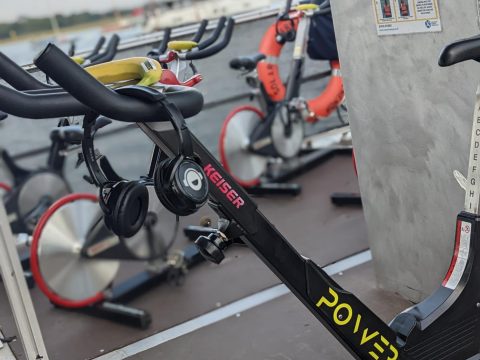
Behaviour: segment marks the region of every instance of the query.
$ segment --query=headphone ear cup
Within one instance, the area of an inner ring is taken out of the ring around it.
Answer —
[[[173,186],[175,190],[176,197],[181,199],[184,214],[189,215],[194,213],[208,201],[208,182],[201,166],[196,162],[190,159],[186,158],[175,168],[174,184]]]
[[[178,157],[172,160],[165,160],[158,165],[155,175],[155,188],[159,199],[168,210],[179,216],[186,216],[194,213],[206,202],[208,195],[208,184],[205,179],[203,172],[196,162],[182,157]],[[197,180],[202,182],[198,190],[202,189],[205,193],[199,198],[195,198],[189,190],[185,190],[190,186],[185,183],[187,170],[193,170],[197,175]]]
[[[171,172],[175,163],[177,158],[173,159],[166,159],[159,163],[155,172],[155,176],[154,180],[155,186],[155,190],[158,198],[162,204],[166,209],[175,214],[179,215],[177,206],[171,201],[168,194],[171,192],[171,183],[170,185]]]
[[[136,234],[141,228],[144,222],[148,212],[149,196],[146,186],[133,181],[131,182],[125,183],[119,191],[118,196],[111,205],[112,213],[106,223],[110,222],[112,231],[119,236],[126,237],[130,237]]]
[[[114,208],[118,198],[118,196],[125,183],[121,182],[111,187],[108,194],[108,196],[106,199],[103,195],[104,188],[100,189],[99,201],[99,205],[102,210],[104,214],[104,221],[107,228],[113,231],[113,216]]]

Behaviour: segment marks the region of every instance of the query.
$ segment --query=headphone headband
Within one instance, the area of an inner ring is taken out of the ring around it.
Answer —
[[[193,149],[193,145],[192,141],[191,134],[187,126],[184,118],[176,106],[172,103],[166,101],[166,109],[170,116],[170,120],[177,134],[179,141],[179,154],[187,157],[192,158],[194,154]]]

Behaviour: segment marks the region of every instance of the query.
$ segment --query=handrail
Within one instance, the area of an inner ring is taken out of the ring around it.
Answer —
[[[247,12],[235,15],[231,16],[237,25],[276,16],[281,8],[281,4],[278,4]],[[150,46],[161,41],[163,38],[164,30],[153,32],[153,33],[141,35],[133,39],[126,40],[121,42],[118,47],[118,52],[125,51],[148,45]],[[171,40],[195,34],[198,30],[199,22],[193,24],[185,25],[172,29]],[[218,23],[218,18],[210,21],[206,29],[208,31],[215,29]],[[22,66],[25,71],[34,72],[38,71],[34,64],[29,64]],[[93,50],[89,49],[89,50],[78,52],[78,56],[84,55],[89,53]]]

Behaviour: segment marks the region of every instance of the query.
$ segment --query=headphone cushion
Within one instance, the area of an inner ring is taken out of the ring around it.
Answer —
[[[145,185],[133,181],[124,184],[118,191],[118,195],[116,199],[112,199],[115,203],[109,202],[113,211],[107,223],[109,222],[113,232],[119,236],[126,237],[130,237],[136,234],[141,228],[145,220],[148,210],[149,197],[147,189]]]
[[[170,201],[171,185],[169,182],[171,177],[171,173],[173,169],[176,162],[177,158],[173,159],[166,159],[159,163],[155,172],[155,189],[157,196],[160,201],[165,207],[166,209],[175,214],[182,215],[179,212],[179,207],[176,202]]]

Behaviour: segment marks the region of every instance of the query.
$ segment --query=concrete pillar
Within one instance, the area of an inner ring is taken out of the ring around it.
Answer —
[[[453,249],[456,215],[463,207],[464,192],[457,184],[452,174],[455,169],[466,172],[476,86],[480,78],[480,64],[471,61],[448,68],[440,68],[437,64],[438,55],[443,46],[454,40],[479,34],[476,0],[452,1],[439,1],[443,32],[378,37],[371,0],[354,1],[348,0],[332,0],[332,6],[354,144],[358,163],[359,179],[376,273],[380,287],[395,291],[415,302],[425,297],[439,285],[449,266]]]

